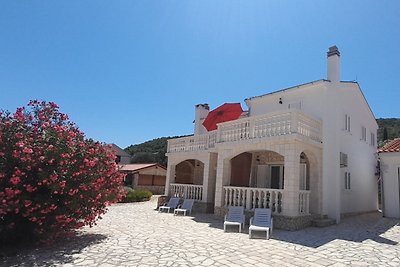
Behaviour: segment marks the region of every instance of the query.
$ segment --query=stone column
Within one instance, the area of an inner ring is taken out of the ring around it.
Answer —
[[[165,190],[165,195],[169,195],[170,193],[170,184],[175,182],[175,177],[176,165],[171,163],[168,160],[167,171],[166,177]]]
[[[229,185],[231,174],[231,172],[230,159],[225,156],[225,153],[219,153],[218,155],[217,166],[216,179],[215,200],[215,213],[219,214],[222,212],[217,210],[221,210],[222,208],[225,204],[224,195],[224,191],[223,187]]]
[[[204,168],[203,187],[203,198],[202,202],[208,203],[212,203],[214,200],[215,187],[216,173],[217,155],[216,153],[209,153],[207,159],[204,164]]]
[[[285,152],[284,159],[285,172],[284,175],[284,190],[282,202],[283,202],[282,214],[288,216],[295,216],[299,215],[299,202],[300,170],[300,155],[296,149],[291,149]]]
[[[136,188],[138,185],[139,173],[135,173],[131,176],[133,176],[132,179],[132,184],[133,188]]]

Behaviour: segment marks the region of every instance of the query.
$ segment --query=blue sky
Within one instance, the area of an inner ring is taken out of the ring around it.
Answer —
[[[188,1],[144,1],[140,0],[120,1],[21,1],[1,0],[0,5],[0,109],[13,111],[33,99],[53,101],[90,137],[103,142],[118,144],[122,147],[160,137],[193,133],[194,104],[207,103],[214,108],[226,102],[242,102],[246,98],[326,77],[326,52],[329,46],[336,44],[341,52],[341,80],[357,80],[361,87],[376,117],[400,117],[399,106],[400,93],[398,79],[400,75],[400,1],[277,1],[220,1],[216,0]]]

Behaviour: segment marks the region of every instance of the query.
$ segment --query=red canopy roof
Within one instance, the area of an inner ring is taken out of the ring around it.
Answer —
[[[211,131],[217,129],[217,124],[220,123],[224,122],[238,119],[243,112],[240,103],[226,103],[222,105],[211,111],[206,118],[203,123],[204,127],[209,131]]]

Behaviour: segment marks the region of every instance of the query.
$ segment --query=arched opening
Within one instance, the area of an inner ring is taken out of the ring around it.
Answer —
[[[320,214],[321,212],[320,179],[320,166],[317,158],[313,152],[305,150],[300,155],[300,179],[299,190],[305,190],[309,191],[309,212],[315,214]]]
[[[231,173],[230,186],[247,187],[261,188],[282,189],[284,188],[284,157],[278,153],[273,151],[254,151],[252,152],[245,152],[236,156],[231,159]]]
[[[300,178],[299,189],[302,190],[310,190],[310,165],[309,160],[307,156],[303,151],[300,155]]]
[[[182,184],[187,184],[202,185],[203,183],[204,167],[204,163],[198,160],[192,159],[188,159],[176,165],[175,174],[176,175],[175,179],[175,183]]]

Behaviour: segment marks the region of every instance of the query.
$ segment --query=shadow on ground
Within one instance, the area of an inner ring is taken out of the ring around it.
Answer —
[[[7,251],[0,254],[0,266],[52,266],[65,264],[73,261],[73,255],[81,252],[81,250],[92,245],[100,243],[107,238],[107,236],[96,234],[78,234],[75,236],[60,240],[50,245],[39,245],[21,248],[22,247],[8,248]]]
[[[397,226],[400,227],[400,221],[393,219],[383,218],[379,212],[349,217],[342,220],[340,224],[322,228],[312,227],[296,231],[287,231],[278,229],[274,229],[271,238],[277,240],[290,243],[297,244],[313,248],[317,248],[335,240],[343,240],[355,242],[362,242],[368,240],[372,240],[380,244],[393,245],[398,245],[397,241],[391,240],[384,237],[384,233],[393,227]],[[195,213],[193,216],[193,220],[200,223],[206,223],[211,227],[223,230],[223,218],[212,214]],[[242,234],[248,235],[248,223],[243,230]],[[261,233],[254,236],[256,238],[265,238],[265,233]],[[227,231],[232,232],[238,231],[238,227],[234,228],[228,228]]]

